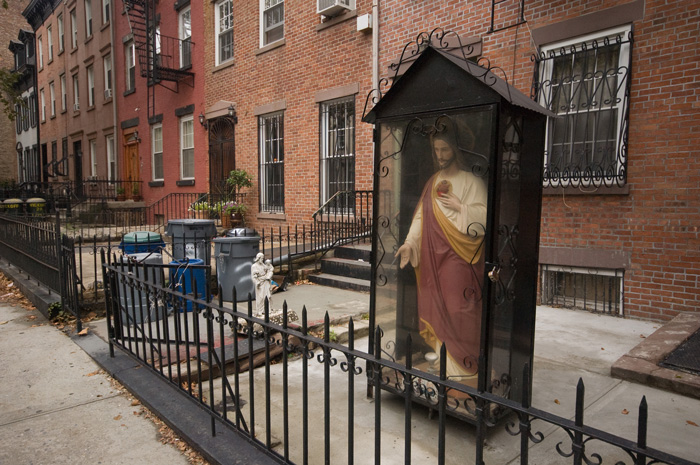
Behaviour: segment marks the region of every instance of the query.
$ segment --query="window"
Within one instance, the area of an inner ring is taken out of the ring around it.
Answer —
[[[91,139],[89,142],[90,169],[91,176],[96,178],[97,174],[97,162],[96,143],[96,139]]]
[[[45,123],[46,117],[46,113],[45,96],[44,91],[42,88],[40,91],[41,112],[41,121]]]
[[[115,154],[114,139],[113,134],[105,137],[106,154],[108,173],[108,180],[112,181],[116,180],[117,174],[117,167]]]
[[[111,55],[106,55],[103,60],[104,76],[104,98],[108,99],[112,97],[112,64]]]
[[[65,74],[60,75],[61,95],[61,111],[65,113],[67,106],[67,96],[66,79]]]
[[[75,9],[70,11],[71,29],[71,45],[72,49],[77,48],[78,40],[78,31],[76,11]]]
[[[50,98],[50,105],[51,117],[55,117],[56,115],[56,106],[55,89],[54,82],[50,82],[49,84]]]
[[[19,135],[22,131],[22,120],[23,110],[22,105],[16,103],[15,108],[15,113],[16,131]]]
[[[180,50],[180,67],[185,68],[191,66],[191,9],[188,7],[179,13],[179,28]]]
[[[57,145],[57,141],[52,141],[51,146],[51,170],[55,175],[55,171],[57,167],[57,158],[58,152]]]
[[[43,38],[38,36],[37,43],[39,58],[39,68],[42,69],[44,65],[43,56]]]
[[[68,169],[69,165],[68,156],[68,139],[63,137],[62,142],[62,164],[61,173],[64,177],[69,175]]]
[[[180,153],[181,173],[181,179],[194,179],[194,154],[193,119],[192,115],[187,117],[183,117],[180,122],[180,131],[181,135],[180,139],[181,155]]]
[[[162,129],[162,125],[159,124],[152,127],[152,179],[155,181],[159,181],[164,179],[163,166],[163,148]]]
[[[29,104],[30,106],[30,101],[28,98],[24,98],[22,108],[22,124],[24,132],[29,130],[30,120],[30,111]]]
[[[283,113],[280,112],[259,117],[260,183],[260,211],[273,212],[284,212],[284,122]]]
[[[64,25],[63,14],[59,14],[57,18],[58,30],[58,40],[59,54],[63,52],[64,50]]]
[[[28,103],[29,107],[27,110],[29,115],[31,127],[34,128],[37,124],[37,113],[36,96],[33,92],[28,99]]]
[[[87,79],[88,101],[88,107],[93,107],[95,102],[94,95],[95,82],[94,79],[94,67],[90,65],[87,69]]]
[[[338,192],[354,190],[355,170],[355,129],[354,120],[355,112],[354,97],[321,103],[320,129],[321,141],[321,200],[323,204]]]
[[[102,23],[105,24],[109,22],[110,20],[110,0],[102,0]]]
[[[126,70],[125,83],[126,91],[130,91],[134,90],[135,86],[135,46],[132,40],[126,46],[125,50]]]
[[[53,46],[52,31],[52,27],[50,24],[46,29],[47,42],[48,52],[48,56],[49,64],[53,59]]]
[[[233,59],[233,21],[232,0],[224,0],[216,4],[215,15],[216,13],[216,32],[217,36],[216,45],[216,65]]]
[[[540,304],[545,305],[604,313],[615,315],[624,316],[624,269],[581,268],[568,266],[564,267],[560,266],[542,264],[540,268]]]
[[[631,47],[630,27],[607,31],[596,36],[553,44],[543,47],[536,63],[538,81],[534,85],[539,103],[557,114],[557,118],[550,118],[547,128],[547,143],[545,157],[544,186],[549,187],[580,186],[623,186],[626,182],[626,142],[628,121]]]
[[[89,39],[93,34],[92,23],[92,0],[85,0],[85,15],[86,31],[86,35]]]
[[[73,76],[73,81],[74,103],[74,111],[78,111],[80,109],[79,104],[79,79],[77,74]]]
[[[284,0],[261,0],[261,27],[262,45],[264,46],[284,38]]]

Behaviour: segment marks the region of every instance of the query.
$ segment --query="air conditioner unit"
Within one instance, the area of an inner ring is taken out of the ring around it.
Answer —
[[[355,0],[317,0],[317,13],[326,16],[335,16],[344,12],[347,10],[355,10]]]
[[[105,89],[104,92],[104,98],[107,99],[111,98],[112,96],[112,89]]]
[[[74,106],[74,111],[79,111],[80,109],[79,103],[75,103]]]

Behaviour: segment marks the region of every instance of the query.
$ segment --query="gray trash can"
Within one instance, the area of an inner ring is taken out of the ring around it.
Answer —
[[[190,259],[202,259],[205,265],[211,265],[211,251],[210,244],[211,238],[216,235],[216,228],[214,220],[199,219],[176,219],[168,221],[165,233],[172,237],[173,251],[173,258],[177,260]]]
[[[145,321],[155,321],[160,319],[165,310],[162,305],[157,306],[154,298],[153,289],[145,290],[132,289],[125,281],[127,278],[120,276],[118,281],[120,300],[120,315],[122,323],[127,325],[140,324]],[[136,253],[122,256],[121,260],[125,265],[131,260],[137,263],[133,267],[134,272],[138,278],[143,279],[148,283],[163,287],[161,271],[145,265],[162,265],[162,255],[158,253]]]
[[[247,301],[249,292],[253,299],[255,298],[255,287],[251,277],[251,267],[258,252],[260,237],[256,234],[246,236],[220,237],[214,239],[215,251],[217,280],[222,289],[222,296],[224,301],[233,301],[233,289],[235,286],[238,301]]]

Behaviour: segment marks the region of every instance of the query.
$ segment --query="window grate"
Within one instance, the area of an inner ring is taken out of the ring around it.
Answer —
[[[571,309],[578,309],[611,315],[624,316],[624,307],[623,303],[624,293],[624,269],[613,270],[605,269],[567,267],[547,265],[541,265],[540,282],[540,304]]]

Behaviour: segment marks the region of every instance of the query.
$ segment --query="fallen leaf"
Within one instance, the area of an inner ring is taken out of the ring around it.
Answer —
[[[84,336],[88,334],[88,329],[87,327],[85,328],[77,334],[80,336]]]
[[[136,406],[140,404],[140,401],[135,399],[131,402],[132,407],[133,406]]]
[[[688,420],[687,419],[686,423],[692,426],[698,427],[699,425],[692,421]]]
[[[117,416],[113,418],[116,422],[117,421],[121,419],[122,418],[121,415],[117,415]]]
[[[555,403],[559,405],[560,403],[561,402],[557,399],[555,399],[554,402]]]
[[[640,338],[646,338],[646,336],[642,334],[640,334]]]
[[[3,325],[8,323],[10,321],[2,321],[4,322],[0,322],[0,325]]]
[[[605,349],[601,347],[601,350],[605,350]]]
[[[627,409],[623,409],[621,413],[625,415],[629,414],[629,411]]]
[[[31,315],[27,317],[29,320],[33,320],[37,318],[35,315]]]
[[[96,375],[100,373],[100,370],[97,370],[97,371],[89,373],[85,376],[90,377],[91,377]]]

